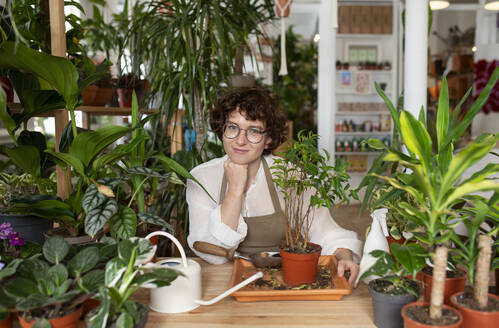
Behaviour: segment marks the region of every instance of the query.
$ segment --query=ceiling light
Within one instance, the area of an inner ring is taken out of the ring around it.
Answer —
[[[317,43],[320,39],[320,36],[317,32],[314,36],[313,41]]]
[[[494,11],[498,11],[499,9],[499,1],[497,0],[487,0],[484,7],[487,10]]]
[[[473,46],[471,50],[473,51],[471,52],[476,52],[477,48],[476,46]]]
[[[430,6],[431,10],[439,10],[447,8],[450,4],[449,1],[435,0],[430,0]]]

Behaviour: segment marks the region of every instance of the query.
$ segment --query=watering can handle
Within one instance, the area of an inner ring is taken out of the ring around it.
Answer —
[[[193,243],[193,248],[201,252],[213,255],[224,257],[230,260],[232,260],[234,256],[235,250],[236,249],[228,249],[206,242],[201,241],[197,241]]]
[[[184,249],[183,248],[179,241],[172,235],[166,232],[162,231],[156,231],[149,234],[145,237],[145,239],[149,239],[157,235],[166,237],[170,239],[175,244],[179,251],[182,259],[182,263],[185,268],[187,267],[187,261]]]

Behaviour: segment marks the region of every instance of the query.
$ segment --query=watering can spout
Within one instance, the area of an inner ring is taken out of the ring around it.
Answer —
[[[196,303],[200,305],[211,305],[219,301],[245,286],[258,279],[262,277],[263,277],[263,273],[261,271],[252,275],[252,276],[238,284],[216,297],[208,301],[199,300],[195,300],[195,304]]]

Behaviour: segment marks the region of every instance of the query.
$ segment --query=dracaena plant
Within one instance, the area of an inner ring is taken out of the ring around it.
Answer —
[[[359,278],[361,280],[373,275],[381,277],[377,280],[385,281],[390,283],[384,291],[387,293],[396,295],[403,294],[408,294],[419,295],[419,289],[417,284],[410,276],[415,277],[417,273],[422,269],[425,264],[425,258],[427,254],[426,250],[421,245],[414,243],[400,245],[393,242],[390,246],[391,254],[381,250],[373,250],[370,255],[376,258],[376,262]]]
[[[83,247],[71,246],[60,237],[51,237],[43,245],[42,252],[24,260],[16,259],[9,263],[0,273],[0,305],[16,308],[25,321],[56,318],[79,309],[83,302],[95,295],[100,285],[104,283],[104,265],[116,254],[116,245],[93,244]]]
[[[123,327],[132,328],[149,310],[139,303],[130,299],[135,290],[145,284],[151,284],[161,287],[169,285],[182,273],[166,267],[154,268],[145,268],[140,265],[140,261],[136,261],[140,254],[147,253],[151,246],[148,240],[142,239],[135,239],[133,240],[123,240],[118,245],[118,255],[106,264],[104,283],[100,285],[98,295],[100,303],[99,307],[87,316],[90,328],[101,328],[108,327],[115,323],[117,327]]]
[[[467,273],[468,285],[473,286],[475,282],[475,275],[480,249],[478,242],[481,235],[487,235],[492,238],[497,238],[497,234],[499,230],[499,203],[498,205],[499,194],[495,194],[489,201],[483,197],[476,195],[471,196],[467,200],[468,205],[459,210],[460,213],[467,231],[467,236],[461,236],[454,232],[451,239],[455,246],[449,250],[449,256],[452,257],[453,261],[461,265],[466,269]],[[494,249],[492,253],[492,260],[490,268],[492,270],[499,268],[499,255],[497,251],[499,244],[499,240],[494,240]]]
[[[331,210],[333,206],[341,202],[349,200],[349,196],[357,197],[354,191],[350,189],[348,182],[350,177],[346,172],[346,164],[338,158],[333,166],[329,164],[330,157],[326,150],[322,154],[317,147],[318,136],[312,132],[303,130],[298,133],[297,139],[287,144],[279,154],[280,158],[276,158],[272,170],[273,180],[284,196],[284,207],[286,219],[286,246],[290,251],[303,253],[307,248],[309,240],[309,233],[314,217],[314,208],[325,207]]]
[[[398,131],[407,150],[405,153],[383,144],[380,140],[372,139],[368,141],[370,146],[383,151],[377,161],[393,162],[404,170],[394,170],[390,176],[375,174],[371,175],[387,182],[392,186],[407,193],[414,199],[415,203],[401,202],[397,205],[411,222],[422,229],[414,234],[416,239],[432,248],[436,245],[448,242],[453,237],[452,228],[460,222],[452,219],[460,218],[458,210],[470,194],[481,191],[499,191],[499,183],[490,178],[499,172],[499,164],[490,163],[467,179],[462,177],[465,171],[486,156],[495,146],[499,138],[499,134],[484,133],[460,151],[456,151],[454,145],[461,136],[485,102],[492,89],[499,78],[499,68],[494,71],[490,80],[478,98],[471,106],[461,121],[457,120],[462,105],[472,89],[470,89],[451,114],[449,108],[449,102],[447,82],[443,79],[439,100],[436,124],[436,147],[434,147],[428,130],[423,108],[420,112],[418,119],[406,111],[397,112],[392,104],[376,83],[376,88],[390,110],[395,127]]]

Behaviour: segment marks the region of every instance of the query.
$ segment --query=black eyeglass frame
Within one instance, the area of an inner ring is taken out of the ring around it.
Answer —
[[[249,142],[253,144],[257,144],[261,142],[266,134],[267,130],[265,130],[261,131],[260,138],[258,142],[254,142],[249,139],[248,136],[248,130],[251,129],[255,128],[256,127],[251,127],[247,129],[243,129],[238,125],[235,123],[225,123],[223,127],[223,134],[226,138],[230,139],[234,139],[240,136],[241,131],[245,131],[245,136],[248,141]],[[237,127],[238,128],[238,132],[234,137],[230,137],[226,135],[226,129],[229,125],[233,125]]]

